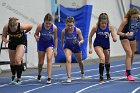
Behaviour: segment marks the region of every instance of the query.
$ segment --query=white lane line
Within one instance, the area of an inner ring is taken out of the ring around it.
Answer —
[[[104,82],[104,83],[93,84],[93,85],[86,87],[76,92],[77,93],[81,93],[87,90],[88,89],[92,88],[96,86],[98,86],[102,84],[108,83],[112,81],[121,80],[119,79],[124,79],[126,77],[123,77],[116,79]],[[136,74],[138,75],[133,75],[135,76],[139,76],[140,74]]]
[[[136,93],[139,89],[140,91],[140,87],[137,88],[130,93]]]
[[[24,92],[22,93],[28,93],[42,88],[53,85],[59,84],[61,82],[57,82],[52,84],[46,85],[32,89]]]

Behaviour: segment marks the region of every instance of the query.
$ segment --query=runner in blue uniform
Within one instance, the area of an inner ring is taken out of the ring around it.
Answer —
[[[21,62],[22,62],[26,47],[27,47],[27,39],[25,33],[26,33],[32,29],[32,25],[30,24],[20,24],[18,21],[17,23],[18,19],[19,18],[14,17],[10,17],[9,19],[9,23],[4,26],[2,36],[2,40],[6,43],[4,44],[8,43],[9,54],[10,62],[10,66],[12,74],[12,82],[11,80],[10,84],[14,84],[17,85],[21,84],[21,78],[22,70],[22,66]],[[9,35],[9,40],[7,39],[7,35]],[[15,76],[16,75],[17,72],[17,80]]]
[[[57,54],[57,45],[58,41],[57,34],[57,27],[52,23],[53,21],[52,15],[48,13],[48,15],[47,13],[44,19],[44,23],[38,25],[38,26],[34,35],[35,38],[37,42],[38,54],[39,63],[38,64],[38,76],[37,80],[40,82],[41,81],[41,77],[42,67],[44,63],[45,53],[47,56],[46,55],[47,60],[47,73],[48,75],[47,82],[45,83],[49,84],[51,83],[52,67],[52,62],[53,52],[55,57]]]
[[[61,40],[62,44],[62,48],[63,47],[66,58],[66,64],[67,78],[68,76],[67,82],[69,82],[70,84],[71,80],[71,62],[72,54],[73,52],[75,56],[77,60],[77,61],[79,64],[81,71],[81,78],[84,79],[84,65],[82,59],[82,53],[80,45],[84,42],[82,34],[80,29],[74,26],[74,18],[72,17],[67,17],[66,22],[66,26],[62,31]]]
[[[116,35],[115,35],[113,27],[109,24],[109,19],[107,14],[105,13],[101,13],[99,16],[98,20],[97,25],[93,27],[90,33],[89,38],[89,52],[91,55],[92,51],[92,38],[95,33],[96,33],[96,37],[93,44],[95,51],[98,56],[100,61],[99,62],[99,72],[100,76],[99,80],[101,83],[104,82],[103,74],[104,70],[104,66],[105,64],[106,72],[107,80],[110,80],[111,79],[110,75],[109,71],[110,73],[110,61],[109,63],[110,55],[110,40],[109,42],[110,32],[114,42],[118,41],[117,40]]]
[[[121,43],[125,51],[126,55],[125,64],[126,64],[126,68],[125,75],[127,76],[127,80],[129,81],[133,81],[135,80],[133,76],[131,74],[131,67],[133,60],[134,55],[136,50],[136,34],[140,26],[140,20],[139,15],[140,13],[138,9],[136,8],[130,8],[126,15],[125,14],[125,18],[122,21],[119,28],[117,33],[120,37]]]

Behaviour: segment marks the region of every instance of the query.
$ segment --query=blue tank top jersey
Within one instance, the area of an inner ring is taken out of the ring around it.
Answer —
[[[49,30],[46,30],[44,26],[44,22],[42,25],[42,30],[40,32],[40,37],[38,43],[38,50],[43,51],[47,50],[46,49],[46,48],[50,47],[54,47],[54,37],[53,24],[51,25]],[[42,49],[43,47],[44,49]]]
[[[99,26],[97,29],[96,33],[96,37],[94,41],[94,45],[93,43],[94,47],[99,46],[100,46],[104,49],[110,49],[110,39],[109,41],[110,33],[109,27],[108,24],[105,30],[102,30]]]
[[[140,20],[132,21],[131,19],[129,27],[129,31],[134,33],[133,36],[128,37],[128,38],[132,38],[136,36],[136,32],[138,31],[140,24]]]
[[[64,48],[65,50],[65,48],[69,48],[72,52],[77,53],[81,51],[81,49],[78,43],[79,43],[79,39],[76,31],[76,27],[74,27],[74,29],[73,33],[69,33],[68,31],[65,31],[65,35]]]
[[[136,40],[136,34],[140,27],[140,18],[137,19],[139,20],[133,21],[129,19],[128,20],[127,24],[124,26],[126,27],[124,27],[122,32],[125,33],[129,32],[133,32],[133,34],[134,35],[130,36],[125,37],[127,36],[124,37],[120,36],[120,40],[125,39],[127,39],[131,41]]]
[[[51,25],[49,30],[46,30],[44,26],[44,22],[42,25],[42,29],[40,33],[40,36],[39,41],[48,42],[53,43],[54,35],[53,28],[53,24]]]
[[[130,26],[129,25],[130,32],[137,32],[140,26],[140,18],[139,18],[135,21],[131,21]]]

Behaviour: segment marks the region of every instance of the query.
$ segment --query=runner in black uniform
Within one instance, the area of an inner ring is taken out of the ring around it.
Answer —
[[[17,21],[18,19],[14,17],[10,17],[9,19],[9,23],[4,26],[2,36],[2,40],[6,43],[4,44],[8,43],[9,54],[10,62],[10,66],[12,74],[12,82],[11,80],[10,84],[14,84],[17,85],[21,84],[21,80],[20,82],[21,79],[22,69],[21,61],[23,60],[23,55],[24,57],[25,50],[27,46],[27,40],[26,36],[25,32],[26,33],[32,29],[32,25],[30,24],[21,24],[18,22]],[[9,40],[7,39],[7,35],[9,35]],[[15,76],[16,75],[17,72],[17,80]]]

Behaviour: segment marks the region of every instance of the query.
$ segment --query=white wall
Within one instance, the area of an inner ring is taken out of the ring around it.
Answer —
[[[132,4],[137,5],[135,6],[140,6],[140,1],[138,0],[132,0]]]
[[[31,23],[33,25],[33,29],[32,29],[30,34],[28,34],[28,64],[31,66],[37,65],[38,60],[37,55],[36,40],[35,42],[34,36],[33,36],[38,23],[42,23],[45,15],[46,15],[46,13],[50,12],[51,14],[51,5],[49,0],[0,0],[0,14],[1,12],[0,17],[0,35],[2,32],[3,27],[6,23],[7,25],[8,19],[10,16],[14,16],[19,18],[19,22],[24,23]],[[6,60],[10,60],[8,58],[8,51],[2,51],[2,54],[0,56],[0,61]]]
[[[5,23],[6,24],[7,22],[9,17],[11,16],[15,16],[19,18],[21,23],[29,23],[33,24],[33,28],[30,34],[28,34],[28,64],[31,66],[37,66],[38,58],[37,60],[37,55],[36,42],[33,36],[34,33],[37,25],[38,23],[42,22],[44,17],[46,13],[51,12],[51,7],[50,0],[0,0],[0,14],[1,12],[0,19],[0,33],[2,33],[2,29]],[[92,15],[90,25],[90,31],[94,24],[96,24],[97,20],[98,17],[100,13],[105,12],[109,15],[110,21],[110,22],[115,28],[115,33],[116,33],[122,19],[122,7],[120,3],[121,0],[60,0],[61,4],[67,7],[80,7],[85,4],[85,1],[87,1],[93,5]],[[114,43],[111,38],[111,56],[120,56],[125,54],[120,42],[119,37],[118,40],[116,43]],[[125,7],[125,11],[127,11],[129,8],[130,1],[128,0],[122,0]],[[95,52],[93,52],[93,54],[88,55],[88,59],[91,58],[97,58],[97,56]],[[1,56],[0,61],[6,58],[7,60],[8,56],[8,53],[4,55],[6,56],[2,56],[3,54]],[[136,1],[140,1],[140,0],[134,0]],[[93,41],[94,39],[96,37],[93,37]]]

